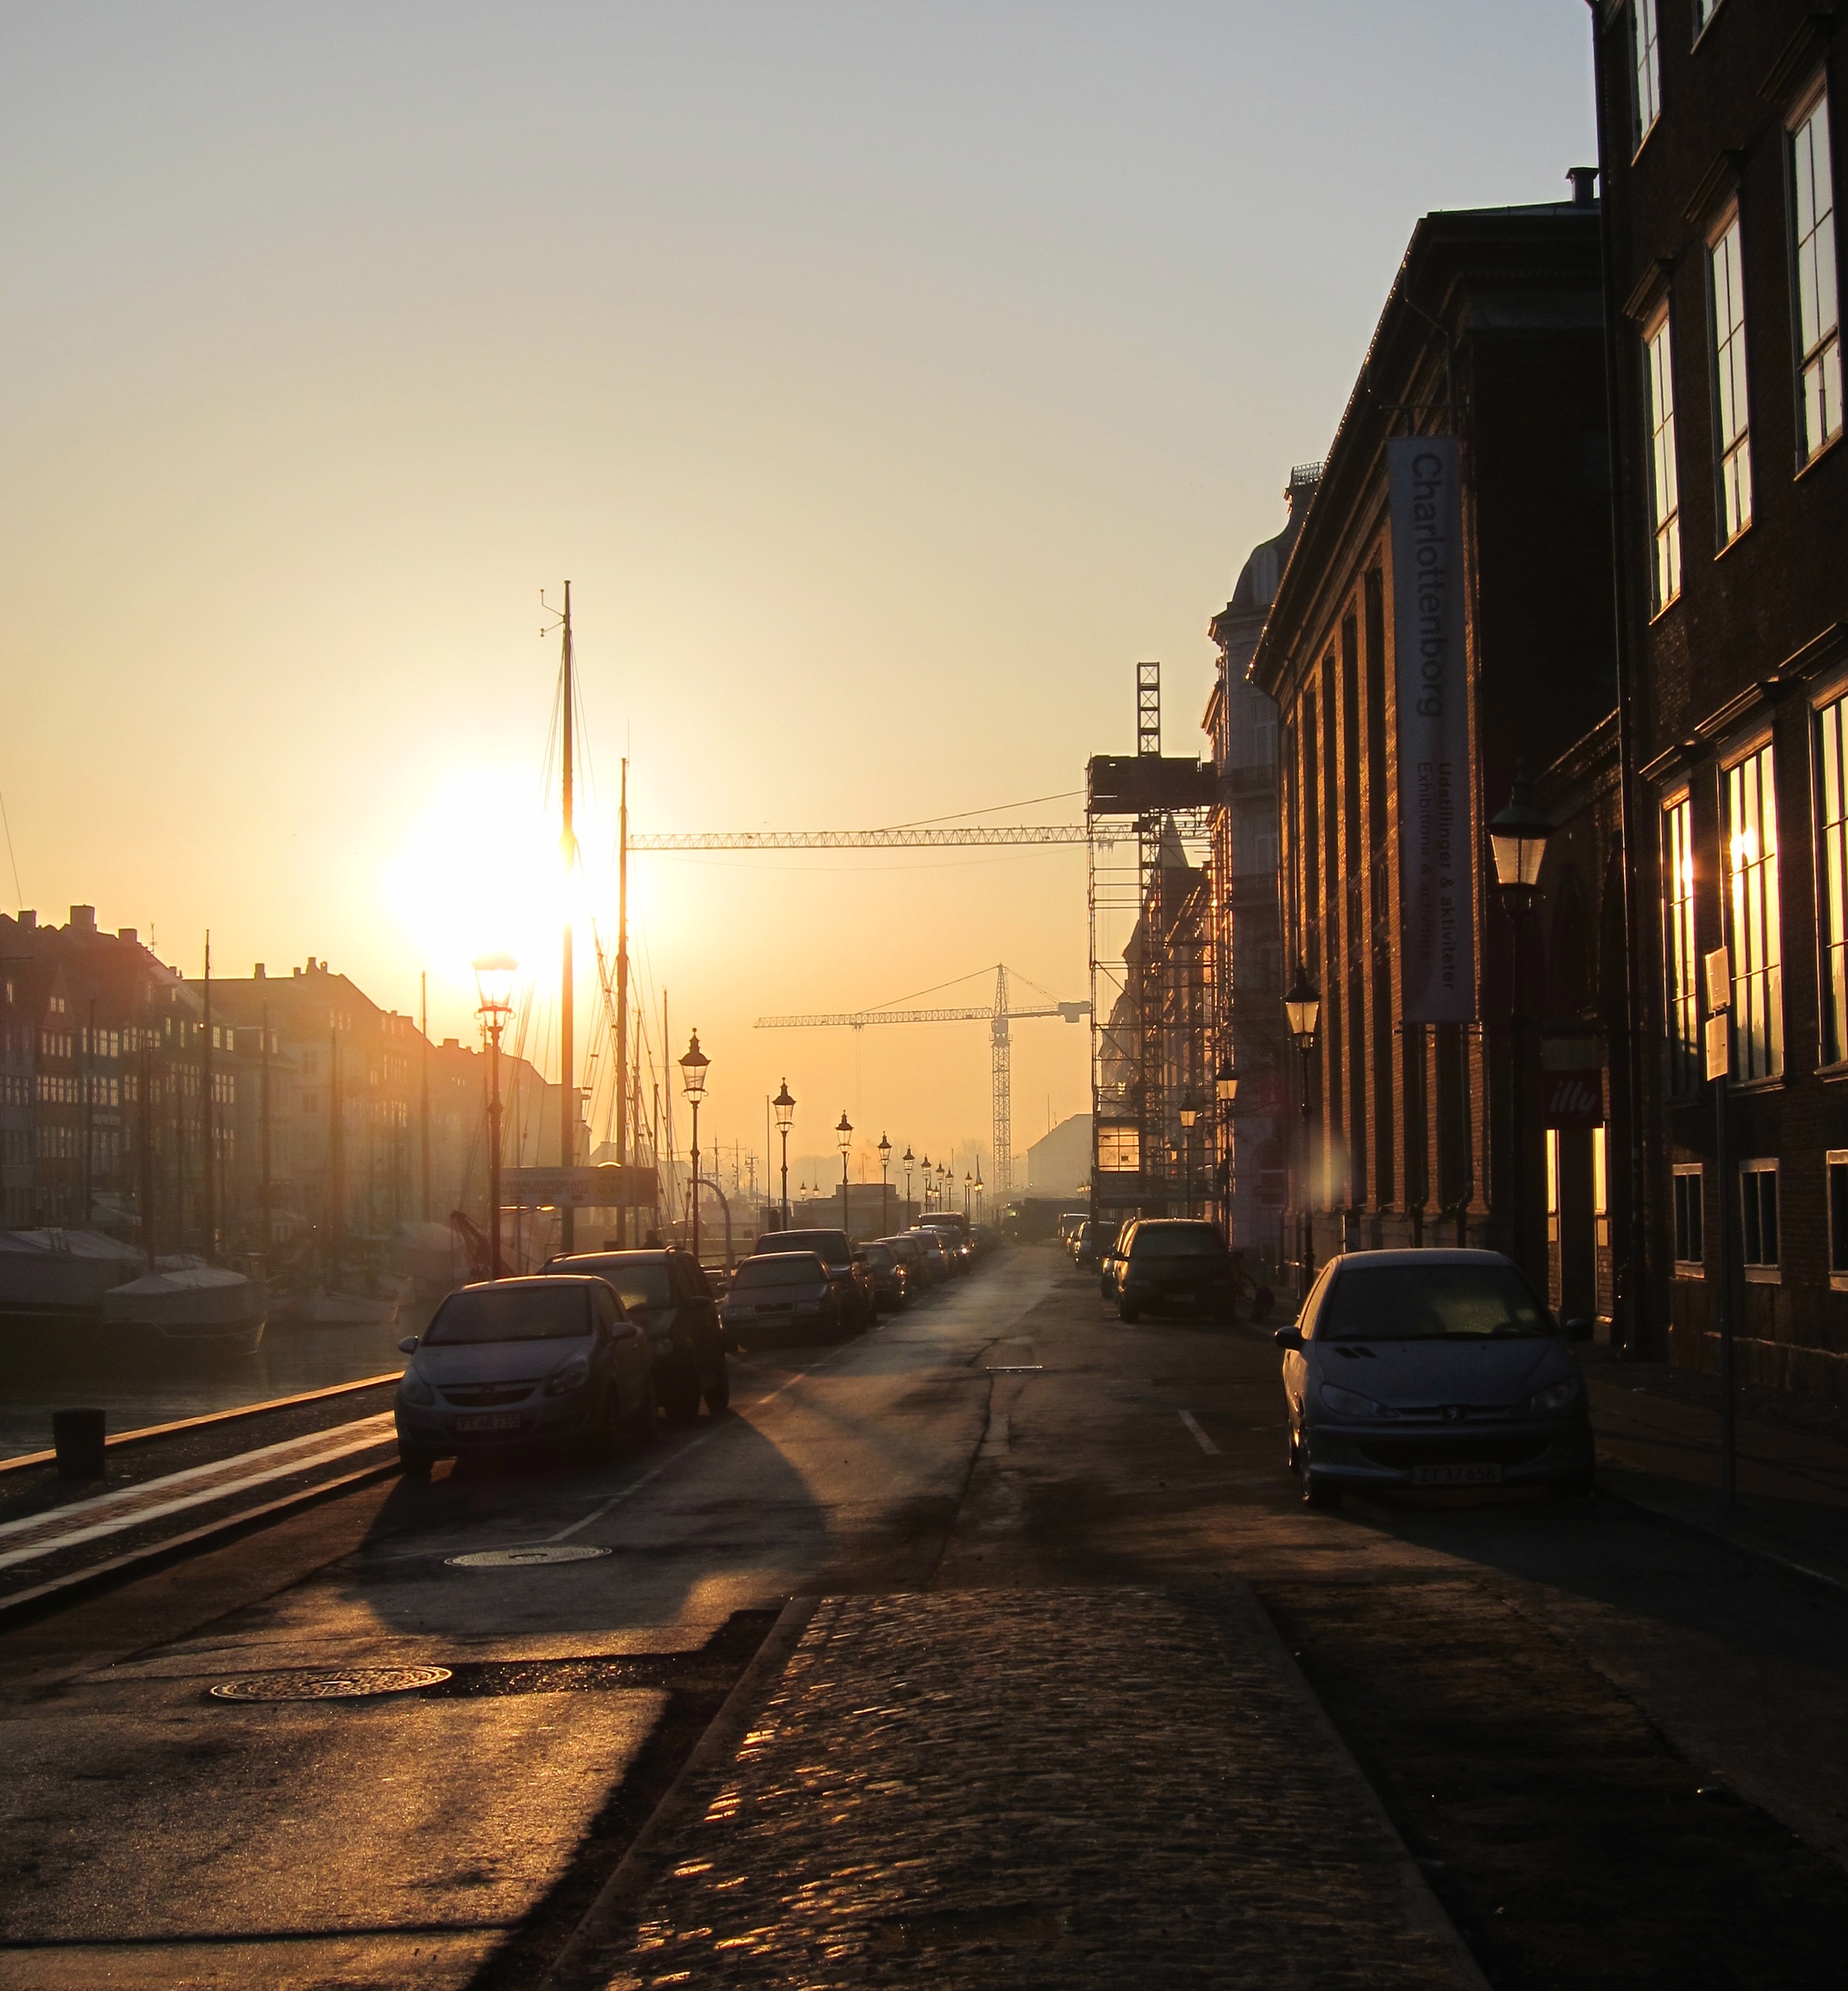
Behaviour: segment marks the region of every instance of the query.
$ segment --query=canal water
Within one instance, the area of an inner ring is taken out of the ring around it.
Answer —
[[[420,1329],[429,1309],[414,1313],[407,1307],[395,1325],[354,1327],[269,1326],[254,1353],[233,1356],[190,1355],[126,1356],[97,1330],[74,1329],[68,1322],[0,1320],[0,1459],[49,1448],[53,1410],[74,1407],[101,1407],[111,1435],[400,1370],[405,1363],[396,1345],[400,1337]]]

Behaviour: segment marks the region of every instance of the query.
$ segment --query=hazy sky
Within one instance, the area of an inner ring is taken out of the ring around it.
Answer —
[[[586,829],[587,888],[603,929],[618,762],[628,750],[637,829],[888,825],[1077,789],[1087,753],[1129,748],[1136,659],[1162,659],[1168,750],[1196,752],[1212,655],[1203,632],[1251,544],[1277,529],[1288,467],[1324,453],[1413,222],[1428,209],[1564,198],[1566,168],[1594,156],[1582,0],[1330,0],[1330,4],[842,4],[39,5],[0,5],[1,631],[6,688],[0,769],[22,903],[57,921],[82,900],[195,972],[204,929],[226,971],[325,957],[386,1005],[410,1009],[427,966],[434,1027],[467,1032],[470,956],[503,943],[553,973],[551,842],[539,796],[558,657],[537,599],[572,578],[597,814]],[[987,1141],[988,1045],[981,1026],[771,1036],[754,1014],[876,1004],[1002,960],[1062,996],[1086,992],[1084,859],[1072,851],[638,860],[638,957],[714,1060],[705,1129],[761,1145],[762,1099],[785,1073],[801,1104],[796,1152],[822,1155],[843,1104],[863,1132],[938,1153]],[[1054,1021],[1016,1029],[1016,1149],[1087,1101],[1084,1033]],[[1077,796],[1027,813],[1074,819]]]

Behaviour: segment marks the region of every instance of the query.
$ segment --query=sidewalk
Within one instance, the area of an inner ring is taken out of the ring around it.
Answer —
[[[1302,1985],[1371,1991],[1459,1991],[1482,1982],[1261,1611],[1241,1584],[1198,1591],[1040,1590],[837,1598],[822,1601],[743,1743],[709,1771],[685,1828],[672,1836],[645,1877],[620,1874],[587,1925],[569,1981],[631,1991],[662,1984],[967,1987]]]
[[[1581,1351],[1591,1391],[1601,1484],[1657,1514],[1848,1589],[1848,1413],[1809,1398],[1761,1387],[1740,1388],[1736,1404],[1737,1509],[1729,1515],[1720,1508],[1719,1388],[1717,1377],[1660,1363],[1618,1362],[1599,1346]]]

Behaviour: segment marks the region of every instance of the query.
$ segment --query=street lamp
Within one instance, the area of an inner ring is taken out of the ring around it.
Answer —
[[[940,1162],[938,1166],[938,1189],[937,1200],[937,1207],[940,1211],[948,1208],[950,1185],[953,1180],[953,1171],[947,1162]]]
[[[978,1221],[981,1217],[981,1200],[985,1192],[985,1187],[978,1169],[974,1186],[976,1201],[976,1215]]]
[[[931,1193],[933,1181],[933,1168],[927,1153],[921,1159],[921,1169],[923,1180],[922,1210],[927,1213],[931,1207]]]
[[[906,1170],[906,1207],[908,1213],[912,1198],[912,1175],[914,1156],[908,1144],[902,1160]],[[910,1217],[907,1213],[907,1225],[910,1222]]]
[[[1524,1236],[1524,1014],[1522,941],[1524,928],[1539,897],[1539,880],[1552,825],[1533,805],[1530,787],[1518,767],[1509,802],[1488,824],[1498,889],[1511,924],[1513,983],[1510,1002],[1510,1144],[1511,1256],[1521,1262]]]
[[[1288,1026],[1299,1053],[1301,1063],[1300,1103],[1302,1170],[1298,1199],[1300,1233],[1299,1268],[1302,1297],[1306,1298],[1312,1268],[1312,1225],[1308,1206],[1310,1189],[1311,1060],[1319,1016],[1320,996],[1299,961],[1295,977],[1284,997]]]
[[[849,1162],[851,1152],[853,1129],[844,1109],[836,1130],[842,1155],[842,1232],[849,1232]]]
[[[1184,1095],[1179,1109],[1179,1121],[1183,1131],[1183,1188],[1186,1214],[1190,1219],[1194,1214],[1195,1162],[1193,1133],[1199,1118],[1200,1106],[1196,1096],[1191,1093]]]
[[[970,1217],[971,1193],[974,1178],[970,1172],[965,1171],[964,1179],[965,1185],[964,1200],[964,1213],[966,1226]]]
[[[699,1256],[699,1157],[698,1121],[699,1108],[705,1090],[710,1060],[701,1052],[696,1027],[691,1033],[689,1048],[679,1061],[682,1070],[684,1091],[692,1106],[691,1160],[692,1166],[691,1241],[693,1256],[696,1264]]]
[[[1231,1169],[1234,1149],[1233,1109],[1237,1094],[1239,1079],[1229,1054],[1223,1054],[1214,1079],[1214,1093],[1219,1108],[1219,1121],[1223,1138],[1216,1146],[1216,1183],[1219,1191],[1226,1237],[1230,1243],[1233,1236],[1231,1199]]]
[[[796,1100],[791,1095],[784,1077],[778,1095],[772,1102],[781,1140],[781,1224],[786,1231],[790,1227],[790,1211],[788,1188],[788,1146]]]
[[[503,953],[482,957],[472,964],[478,986],[478,1013],[482,1017],[490,1040],[491,1078],[489,1115],[489,1152],[490,1280],[497,1280],[503,1275],[501,1249],[502,1221],[502,1108],[499,1081],[499,1055],[502,1033],[512,1012],[512,992],[518,964],[511,955]]]
[[[882,1234],[888,1226],[887,1178],[893,1147],[888,1138],[882,1131],[882,1136],[877,1149],[880,1159],[882,1179],[881,1220]]]

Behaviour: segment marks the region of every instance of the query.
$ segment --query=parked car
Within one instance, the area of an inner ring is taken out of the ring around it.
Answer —
[[[873,1282],[876,1299],[880,1307],[893,1311],[902,1309],[908,1302],[910,1283],[908,1270],[892,1247],[882,1241],[870,1241],[860,1247]]]
[[[1200,1220],[1139,1219],[1121,1254],[1116,1285],[1118,1316],[1126,1323],[1135,1323],[1145,1309],[1166,1309],[1230,1321],[1234,1309],[1234,1269],[1230,1252],[1216,1226]]]
[[[1106,1251],[1115,1244],[1118,1227],[1115,1223],[1104,1220],[1088,1220],[1081,1230],[1074,1246],[1074,1260],[1079,1270],[1099,1270]]]
[[[579,1276],[564,1278],[526,1278],[462,1286],[444,1298],[421,1334],[400,1340],[399,1349],[410,1357],[393,1402],[400,1458],[407,1472],[427,1472],[437,1458],[526,1447],[611,1448],[626,1435],[641,1443],[654,1437],[658,1416],[654,1370],[646,1334],[603,1280]]]
[[[1061,1246],[1069,1251],[1071,1240],[1089,1213],[1085,1210],[1069,1210],[1061,1213],[1057,1220],[1057,1235]]]
[[[964,1220],[950,1213],[931,1213],[920,1218],[919,1228],[936,1234],[952,1271],[965,1274],[973,1268],[973,1251],[968,1243]]]
[[[714,1414],[726,1409],[729,1401],[729,1376],[721,1320],[706,1275],[689,1253],[676,1249],[584,1252],[554,1258],[543,1268],[543,1276],[594,1276],[604,1279],[617,1294],[628,1315],[642,1325],[652,1349],[657,1394],[670,1421],[685,1424],[697,1418],[702,1397]]]
[[[1422,1251],[1351,1252],[1329,1261],[1313,1286],[1297,1323],[1277,1330],[1289,1418],[1288,1462],[1308,1505],[1333,1506],[1346,1488],[1540,1485],[1565,1495],[1591,1492],[1595,1477],[1584,1380],[1567,1339],[1511,1260],[1489,1251]]]
[[[918,1227],[905,1234],[917,1241],[926,1258],[933,1283],[938,1283],[954,1275],[953,1270],[945,1244],[940,1234]]]
[[[905,1233],[877,1241],[893,1251],[907,1269],[909,1292],[914,1297],[929,1289],[935,1280],[924,1245],[914,1233]]]
[[[828,1267],[842,1298],[844,1319],[849,1332],[859,1332],[877,1319],[877,1303],[872,1278],[862,1254],[856,1254],[844,1229],[809,1229],[764,1233],[756,1241],[752,1255],[795,1251],[814,1252]]]
[[[727,1336],[752,1347],[839,1339],[843,1335],[846,1309],[840,1288],[822,1258],[812,1251],[756,1254],[740,1263],[721,1308]]]
[[[1118,1298],[1119,1284],[1125,1255],[1138,1220],[1132,1219],[1121,1224],[1115,1239],[1110,1242],[1099,1256],[1098,1269],[1101,1294],[1104,1300],[1113,1302]]]

